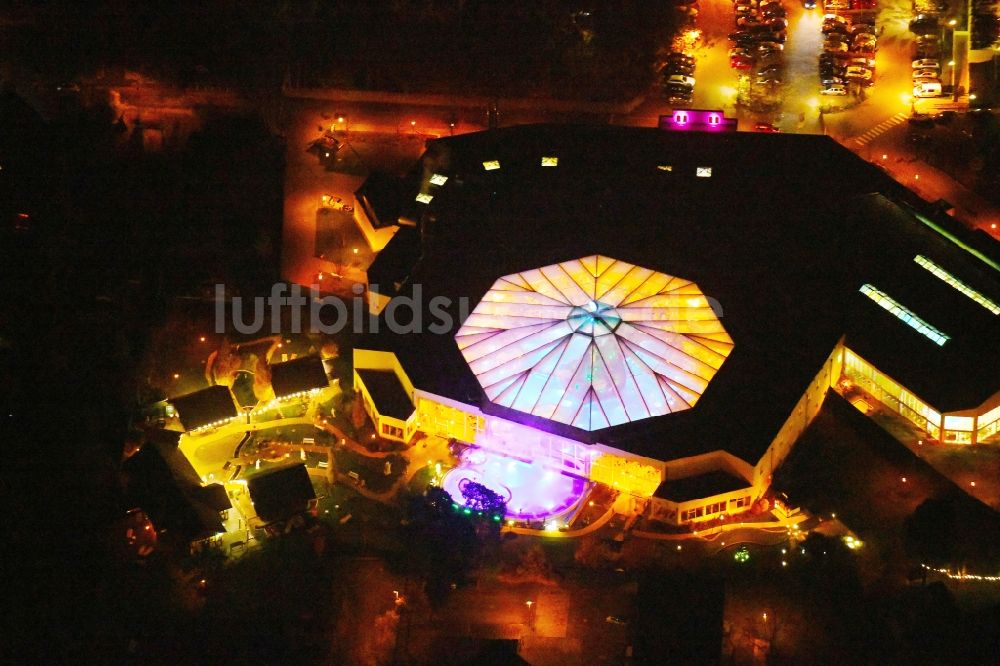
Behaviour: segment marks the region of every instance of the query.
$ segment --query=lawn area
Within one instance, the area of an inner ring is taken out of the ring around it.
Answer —
[[[917,562],[907,556],[905,545],[905,521],[921,503],[930,498],[946,500],[955,508],[953,540],[956,564],[977,562],[977,566],[995,566],[997,536],[1000,532],[1000,516],[970,496],[837,395],[831,393],[813,424],[809,427],[775,476],[773,485],[776,491],[787,493],[792,502],[821,515],[835,514],[867,544],[862,552],[862,567],[868,579],[903,581],[907,571]]]
[[[365,483],[365,488],[374,492],[383,492],[389,489],[400,475],[404,473],[407,465],[407,460],[402,456],[394,454],[384,457],[373,458],[360,455],[350,450],[341,448],[335,451],[335,456],[338,470],[343,473],[356,472]],[[388,462],[391,466],[391,474],[385,475],[385,466]]]
[[[912,450],[943,475],[947,477],[964,490],[995,510],[1000,510],[1000,445],[926,445],[910,446]]]

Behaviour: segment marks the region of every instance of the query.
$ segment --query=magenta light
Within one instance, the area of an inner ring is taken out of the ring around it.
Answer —
[[[687,124],[689,117],[686,112],[675,112],[674,117],[674,121],[676,124],[683,125]]]
[[[459,465],[445,475],[442,485],[456,503],[463,503],[461,488],[466,481],[477,482],[500,494],[507,502],[506,517],[521,520],[536,520],[563,513],[574,507],[584,495],[587,485],[586,481],[548,468],[538,463],[528,463],[482,449],[473,447],[466,451]]]

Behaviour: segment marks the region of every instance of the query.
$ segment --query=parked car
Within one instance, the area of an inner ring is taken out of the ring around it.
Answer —
[[[694,65],[687,65],[677,62],[679,63],[669,64],[664,71],[664,75],[667,76],[678,74],[685,75],[692,75],[695,69]]]
[[[846,87],[843,84],[835,83],[821,89],[820,94],[825,95],[841,96],[845,96],[847,93]]]
[[[754,126],[754,131],[761,132],[772,133],[776,133],[780,132],[780,129],[770,123],[757,122]]]
[[[748,55],[738,55],[730,59],[730,66],[735,69],[740,70],[747,70],[752,69],[754,62],[753,58]]]
[[[816,0],[803,0],[803,7],[808,10],[812,10],[815,9],[816,5]]]
[[[690,76],[679,74],[675,74],[670,76],[667,80],[668,84],[672,84],[685,85],[691,87],[695,86],[695,78]]]
[[[345,203],[341,197],[333,195],[324,194],[321,198],[321,206],[327,208],[335,210],[342,210],[346,212],[353,212],[354,209],[352,205]]]
[[[937,70],[931,69],[921,69],[919,70],[912,70],[912,78],[914,81],[924,79],[922,80],[927,80],[931,79],[936,80],[939,78],[939,74]]]
[[[921,128],[933,128],[935,125],[934,119],[930,116],[921,114],[919,115],[915,115],[907,119],[909,125]]]
[[[932,16],[922,14],[918,14],[914,19],[910,21],[909,26],[910,31],[916,34],[925,34],[939,30],[939,27],[937,18]]]
[[[863,45],[869,45],[872,47],[876,47],[876,36],[862,33],[855,35],[852,42],[855,47],[859,47]]]
[[[872,72],[866,68],[855,66],[851,66],[847,68],[845,76],[849,79],[853,79],[865,81],[872,79]]]
[[[824,48],[827,52],[831,52],[836,53],[836,52],[845,53],[849,51],[849,47],[846,43],[839,41],[833,41],[827,40],[824,44]]]
[[[762,53],[766,51],[784,51],[784,45],[778,42],[774,42],[762,41],[757,44],[757,49],[758,53]]]
[[[942,94],[942,87],[940,82],[936,81],[919,81],[914,85],[913,92],[913,96],[918,98],[937,97]]]
[[[926,68],[940,69],[940,64],[938,60],[934,59],[927,59],[925,58],[923,59],[914,60],[911,64],[913,69],[928,69]]]

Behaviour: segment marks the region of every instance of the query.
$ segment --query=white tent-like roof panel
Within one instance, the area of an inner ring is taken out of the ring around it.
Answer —
[[[707,298],[693,282],[599,255],[594,255],[498,278],[456,334],[456,342],[491,402],[503,406],[591,431],[693,407],[734,346]]]

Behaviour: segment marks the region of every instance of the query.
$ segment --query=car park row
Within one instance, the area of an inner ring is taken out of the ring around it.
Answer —
[[[821,95],[844,96],[853,89],[857,91],[874,84],[876,71],[875,67],[878,35],[874,17],[867,13],[862,13],[852,18],[845,14],[827,13],[824,17],[821,29],[824,37],[823,50],[819,57],[819,69],[820,91]],[[830,12],[831,3],[825,5]]]
[[[787,34],[787,17],[785,8],[779,0],[734,0],[734,9],[736,30],[728,36],[733,45],[729,52],[729,62],[732,69],[754,72],[754,83],[758,85],[777,85],[783,81],[783,64],[782,57]]]

